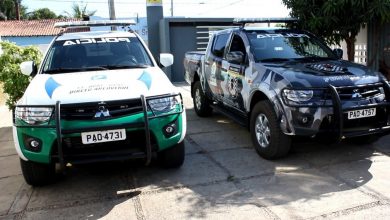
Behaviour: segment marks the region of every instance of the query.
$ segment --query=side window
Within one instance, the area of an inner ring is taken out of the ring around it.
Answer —
[[[247,64],[246,53],[245,45],[242,39],[239,35],[233,35],[228,52],[226,55],[226,58],[229,63],[237,64],[239,65],[243,64]]]
[[[245,56],[246,52],[246,51],[244,43],[241,37],[237,35],[234,35],[232,40],[231,45],[229,49],[229,52],[242,52]]]
[[[55,59],[53,62],[53,55],[56,48],[51,48],[48,53],[47,56],[47,58],[45,58],[49,61],[45,63],[44,68],[45,70],[53,68],[53,66],[55,66],[57,65],[54,65],[55,61]]]
[[[212,49],[212,53],[216,56],[222,58],[224,53],[225,48],[228,40],[229,34],[222,34],[215,37],[217,38],[213,41],[215,42]]]

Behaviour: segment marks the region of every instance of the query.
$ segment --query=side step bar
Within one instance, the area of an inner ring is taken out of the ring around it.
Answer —
[[[214,104],[209,106],[211,107],[215,110],[230,118],[236,122],[237,123],[244,127],[248,127],[248,118],[243,115],[240,113],[236,114],[234,110],[230,110],[222,107],[217,104]]]

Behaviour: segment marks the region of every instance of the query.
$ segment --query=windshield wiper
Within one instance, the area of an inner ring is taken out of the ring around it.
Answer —
[[[260,62],[280,62],[291,61],[291,59],[285,58],[267,58],[265,59],[261,59]]]
[[[146,68],[150,67],[149,65],[141,64],[139,65],[106,65],[90,67],[76,68],[60,68],[50,69],[43,72],[48,74],[55,73],[74,72],[86,71],[99,70],[103,70],[122,69],[127,69],[142,68]]]
[[[141,64],[137,65],[108,65],[98,66],[100,67],[108,69],[127,69],[142,68],[146,68],[150,67],[149,65]]]
[[[94,70],[107,70],[107,68],[100,66],[96,67],[91,67],[75,68],[60,68],[50,69],[43,72],[45,73],[56,73],[73,72],[87,71]]]
[[[335,58],[327,57],[311,56],[308,57],[294,58],[294,60],[304,61],[309,62],[313,62],[325,60],[335,60]]]

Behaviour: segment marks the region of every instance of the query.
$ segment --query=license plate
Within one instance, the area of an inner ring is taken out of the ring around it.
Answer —
[[[376,108],[368,108],[370,109],[365,109],[349,111],[347,112],[348,116],[348,119],[356,119],[361,118],[372,117],[376,115]]]
[[[115,130],[98,131],[90,132],[85,132],[81,133],[82,141],[83,144],[91,144],[98,143],[115,141],[124,140],[126,139],[126,133],[125,129],[119,129]]]

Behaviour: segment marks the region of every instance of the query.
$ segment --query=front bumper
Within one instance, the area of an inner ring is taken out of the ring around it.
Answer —
[[[134,104],[134,100],[120,100],[121,105],[128,106],[128,113],[110,117],[106,119],[76,119],[70,119],[69,116],[80,116],[72,112],[69,115],[69,110],[86,104],[62,104],[58,101],[55,106],[49,106],[54,108],[54,113],[51,120],[45,125],[29,125],[18,119],[14,119],[14,125],[16,128],[16,136],[19,149],[23,156],[29,160],[44,163],[58,162],[63,169],[66,163],[73,163],[71,164],[131,159],[138,158],[145,159],[145,163],[149,164],[154,153],[163,150],[176,144],[181,141],[185,134],[185,113],[181,94],[166,95],[149,97],[140,96],[139,102],[139,106],[130,106],[129,102]],[[108,142],[86,145],[81,144],[81,132],[113,130],[115,129],[125,129],[127,138],[123,141]],[[169,97],[176,97],[180,99],[178,111],[161,114],[151,111],[149,104],[149,100],[159,99]],[[26,140],[32,140],[31,138],[40,140],[42,144],[38,152],[30,149]],[[175,132],[167,136],[162,129],[169,124],[175,124],[176,128]],[[32,107],[30,106],[17,106],[20,107]]]
[[[298,107],[286,106],[286,118],[288,118],[288,130],[290,135],[305,136],[314,136],[324,134],[336,141],[339,141],[345,138],[377,134],[375,135],[386,135],[390,133],[390,87],[388,83],[384,81],[380,83],[362,86],[346,87],[335,87],[331,85],[326,89],[330,94],[331,99],[329,105],[317,106],[302,106]],[[362,89],[382,86],[385,97],[383,101],[378,103],[368,99],[368,98],[364,100],[365,104],[361,104],[360,101],[356,101],[345,99],[341,93],[344,90]],[[348,111],[359,110],[369,108],[375,108],[377,113],[376,117],[370,117],[366,118],[349,120],[347,114]],[[307,121],[307,123],[303,123],[303,121]]]

